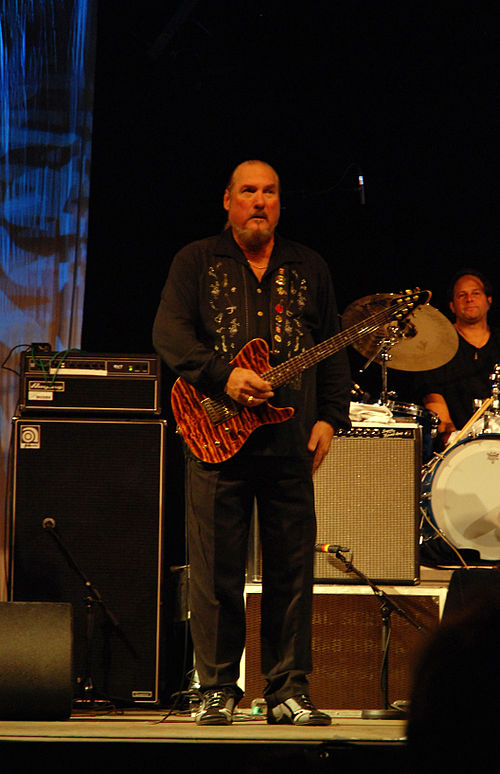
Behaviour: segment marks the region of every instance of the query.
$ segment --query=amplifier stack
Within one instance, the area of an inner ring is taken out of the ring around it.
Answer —
[[[159,699],[161,581],[162,569],[166,421],[160,418],[160,359],[154,354],[115,354],[74,351],[53,353],[34,345],[21,356],[20,415],[13,420],[10,602],[71,604],[73,613],[74,698],[88,701],[98,698],[127,703],[157,703]]]

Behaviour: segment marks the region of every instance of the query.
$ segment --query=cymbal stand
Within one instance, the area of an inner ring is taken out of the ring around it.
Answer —
[[[391,614],[394,612],[412,625],[417,631],[424,632],[426,629],[411,617],[369,578],[352,564],[352,562],[345,557],[341,548],[337,548],[335,555],[345,566],[345,572],[357,575],[364,584],[370,587],[380,603],[380,611],[382,622],[382,656],[381,685],[383,700],[383,709],[367,709],[362,711],[362,718],[369,719],[400,719],[405,717],[405,711],[390,707],[388,697],[389,657],[389,650],[391,631]]]
[[[385,406],[388,402],[388,387],[387,364],[391,359],[390,350],[395,343],[394,339],[386,338],[381,339],[379,345],[373,354],[360,370],[361,374],[379,357],[381,361],[382,375],[382,386],[381,395],[378,403]]]
[[[388,362],[392,359],[389,351],[384,349],[381,353],[381,361],[382,387],[380,399],[379,401],[380,405],[387,405],[389,396],[388,387]],[[388,346],[393,346],[390,342]]]
[[[119,621],[104,601],[98,589],[87,577],[78,565],[56,529],[55,521],[49,517],[43,520],[43,527],[51,536],[71,567],[77,574],[83,582],[85,591],[86,623],[86,644],[84,674],[78,677],[78,681],[81,688],[81,694],[74,702],[88,706],[92,706],[98,702],[93,680],[91,667],[92,657],[92,649],[95,620],[96,605],[100,606],[114,630],[123,640],[135,657],[136,653],[122,631]],[[108,703],[108,699],[101,701]]]

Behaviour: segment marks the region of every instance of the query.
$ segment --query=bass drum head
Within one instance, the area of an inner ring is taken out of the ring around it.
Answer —
[[[488,435],[464,440],[451,449],[443,458],[436,469],[431,482],[431,506],[433,519],[441,531],[457,549],[472,549],[478,551],[483,560],[500,560],[500,435]]]

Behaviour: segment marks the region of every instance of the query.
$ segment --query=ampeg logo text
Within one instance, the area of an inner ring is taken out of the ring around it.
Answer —
[[[40,425],[23,425],[21,429],[20,440],[20,449],[39,449],[41,444],[41,440]]]

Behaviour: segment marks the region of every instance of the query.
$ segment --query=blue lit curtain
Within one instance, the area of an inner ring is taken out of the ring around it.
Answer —
[[[18,398],[19,380],[17,376],[20,349],[33,342],[49,342],[56,351],[80,346],[86,255],[95,30],[93,0],[0,0],[0,361],[0,492],[3,560],[0,569],[0,599],[4,591],[8,513],[8,458],[12,419]]]

